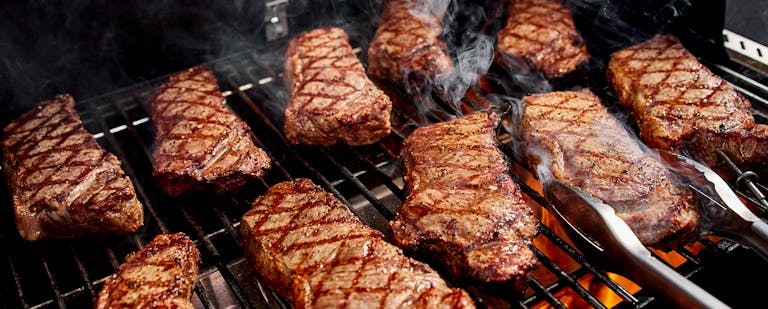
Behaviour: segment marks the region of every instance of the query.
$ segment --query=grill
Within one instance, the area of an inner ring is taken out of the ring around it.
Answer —
[[[193,301],[197,308],[289,308],[287,304],[267,286],[261,283],[243,256],[238,233],[240,219],[254,199],[276,183],[298,177],[310,178],[345,203],[364,223],[389,235],[388,222],[405,199],[401,169],[398,155],[402,141],[417,127],[449,119],[461,111],[476,108],[478,102],[467,99],[456,106],[440,102],[427,111],[420,111],[397,87],[387,84],[380,85],[393,99],[392,134],[376,144],[358,147],[340,146],[326,147],[292,146],[282,137],[283,109],[289,95],[282,82],[284,40],[263,48],[246,51],[205,63],[215,72],[230,107],[251,127],[259,146],[268,152],[273,162],[272,169],[262,178],[245,186],[239,193],[223,196],[199,193],[177,198],[166,197],[152,181],[150,152],[153,142],[149,114],[148,97],[154,86],[163,81],[162,77],[78,102],[76,107],[86,127],[106,149],[119,157],[145,207],[145,224],[138,234],[101,240],[80,239],[61,241],[45,240],[34,243],[23,241],[15,229],[8,191],[2,186],[2,230],[0,237],[0,303],[9,308],[90,307],[104,280],[115,271],[126,255],[140,249],[159,233],[184,232],[194,240],[202,255],[202,263]],[[489,292],[473,287],[467,288],[482,307],[554,307],[635,308],[664,306],[664,302],[654,295],[606,272],[597,264],[584,257],[561,236],[551,220],[543,219],[538,226],[539,233],[532,247],[539,261],[523,295],[515,295],[507,291]],[[757,279],[767,275],[764,261],[747,249],[726,240],[711,237],[667,254],[654,252],[655,256],[726,303],[734,307],[761,302],[761,288],[742,280],[744,272]],[[767,123],[768,93],[764,75],[756,75],[735,62],[705,63],[732,83],[753,102],[758,122]],[[754,194],[767,189],[760,184],[757,175],[766,175],[758,165],[753,172],[725,164],[718,170],[749,204],[762,215],[764,197]],[[500,129],[498,137],[510,160],[515,179],[533,204],[546,205],[537,185],[515,160],[508,133]],[[349,23],[341,26],[350,31],[352,43],[361,59],[373,30],[368,24]],[[605,100],[613,103],[607,86],[596,82],[588,85]],[[489,75],[504,76],[495,66]],[[595,67],[590,72],[600,72],[603,68]],[[562,81],[566,86],[579,82]],[[505,95],[520,97],[514,91]]]

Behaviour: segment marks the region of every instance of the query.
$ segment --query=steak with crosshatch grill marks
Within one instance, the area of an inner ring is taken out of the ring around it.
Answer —
[[[169,195],[177,196],[191,191],[212,189],[219,193],[230,192],[238,189],[247,181],[263,175],[264,171],[270,167],[270,159],[264,151],[255,145],[249,127],[236,114],[225,105],[225,99],[219,89],[214,75],[207,67],[197,66],[169,77],[165,83],[157,87],[151,99],[151,118],[154,124],[156,145],[152,153],[153,165],[153,175],[161,188]]]
[[[556,0],[512,0],[508,9],[505,27],[497,33],[498,59],[502,65],[516,60],[515,58],[523,59],[549,78],[559,77],[575,70],[578,65],[588,61],[589,57],[584,42],[576,29],[569,9]]]
[[[94,309],[116,308],[194,308],[191,299],[198,275],[198,265],[200,261],[200,254],[192,241],[183,233],[157,235],[145,248],[128,256],[120,266],[117,272],[106,280],[96,299]]]
[[[698,234],[699,212],[691,192],[671,178],[671,173],[663,163],[648,151],[644,151],[641,145],[601,103],[599,98],[587,90],[530,95],[523,98],[523,118],[519,133],[525,160],[532,170],[548,170],[554,178],[568,183],[601,200],[615,209],[617,215],[625,221],[644,245],[667,249],[687,244]],[[550,178],[540,175],[541,180]]]
[[[442,20],[450,1],[438,0],[391,0],[385,4],[380,15],[381,22],[369,46],[368,53],[369,74],[375,78],[394,81],[402,86],[413,86],[415,90],[425,83],[429,86],[440,85],[455,78],[454,67],[451,59],[446,50],[446,45],[440,37],[442,30]]]
[[[86,236],[129,233],[137,231],[143,224],[143,208],[137,197],[130,179],[124,173],[117,158],[103,149],[84,127],[74,107],[75,101],[69,94],[61,94],[42,102],[7,125],[3,131],[2,147],[3,153],[3,166],[11,192],[17,227],[22,237],[31,241],[46,238],[68,238]]]
[[[638,126],[643,141],[651,147],[677,151],[684,147],[693,152],[707,163],[714,164],[720,161],[715,149],[721,148],[736,162],[740,164],[765,162],[768,158],[768,126],[755,123],[750,102],[735,90],[732,85],[713,73],[701,63],[673,35],[658,35],[648,40],[613,53],[608,64],[607,77],[623,106],[628,109]]]
[[[341,142],[351,145],[364,145],[376,142],[390,133],[390,116],[392,104],[388,96],[369,80],[363,67],[351,48],[347,34],[340,28],[329,27],[307,31],[290,40],[288,45],[285,68],[285,81],[291,92],[291,97],[285,112],[285,135],[292,144],[317,144],[327,146]]]
[[[401,250],[385,241],[382,233],[366,226],[342,203],[316,185],[311,180],[299,178],[274,185],[265,194],[254,201],[252,209],[243,216],[240,228],[246,254],[253,267],[265,281],[296,308],[320,307],[381,308],[474,308],[474,303],[467,293],[460,289],[448,287],[442,278],[426,264],[404,256]]]
[[[483,282],[513,282],[518,290],[525,286],[527,274],[537,261],[529,246],[537,232],[536,221],[532,210],[523,199],[520,190],[510,177],[505,157],[498,148],[495,131],[500,119],[495,113],[475,112],[464,117],[447,122],[433,124],[416,130],[405,140],[401,155],[406,170],[407,198],[391,224],[395,241],[407,251],[414,252],[439,265],[453,277]]]

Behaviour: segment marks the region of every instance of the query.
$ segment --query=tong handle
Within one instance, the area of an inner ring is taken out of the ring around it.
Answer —
[[[740,239],[743,244],[751,248],[755,252],[759,255],[766,260],[768,260],[768,225],[763,222],[759,219],[756,221],[751,223],[749,229],[743,233],[734,236],[732,237]]]
[[[614,209],[595,198],[564,182],[557,180],[551,180],[544,185],[551,209],[574,242],[587,253],[604,261],[615,270],[644,287],[657,293],[680,308],[729,308],[728,306],[674,270],[652,256],[650,251],[642,244],[626,223],[616,215]]]
[[[624,264],[623,270],[627,272],[627,276],[631,279],[636,281],[642,286],[657,293],[676,306],[680,308],[731,308],[718,299],[660,261],[652,257],[649,251],[641,252],[635,252],[623,250],[624,260],[615,262]]]

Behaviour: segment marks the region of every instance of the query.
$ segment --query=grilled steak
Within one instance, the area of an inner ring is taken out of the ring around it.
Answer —
[[[705,162],[712,164],[719,161],[715,149],[723,149],[737,164],[765,162],[768,157],[768,126],[756,124],[752,115],[750,103],[727,82],[702,65],[676,38],[670,35],[658,35],[649,40],[613,53],[608,65],[607,77],[612,84],[623,106],[630,111],[639,128],[643,141],[651,147],[677,151],[684,147],[701,157]]]
[[[368,79],[364,68],[357,58],[348,42],[348,36],[342,29],[330,27],[305,32],[294,38],[288,44],[285,72],[286,83],[291,91],[291,98],[285,113],[285,135],[291,143],[330,145],[342,142],[352,145],[361,145],[374,143],[390,133],[390,115],[392,104],[389,98]]]
[[[505,27],[497,34],[497,59],[504,65],[522,59],[549,78],[559,77],[576,69],[579,64],[586,62],[589,58],[584,42],[576,29],[569,9],[556,0],[513,0],[508,9]]]
[[[503,154],[498,149],[498,143],[495,137],[495,130],[500,118],[494,113],[476,112],[462,118],[417,129],[405,140],[401,156],[404,161],[408,197],[391,224],[396,243],[407,250],[423,256],[444,268],[452,277],[483,282],[512,282],[518,288],[525,286],[527,273],[535,264],[535,257],[529,246],[536,233],[536,220],[532,210],[524,201],[519,189],[508,174],[508,167]]]
[[[429,86],[440,85],[454,78],[454,69],[452,61],[446,50],[446,45],[440,38],[442,30],[442,20],[449,2],[442,0],[390,0],[384,6],[381,13],[381,22],[368,48],[369,75],[379,79],[391,80],[404,86],[411,86],[418,88],[425,83]]]
[[[17,227],[22,237],[32,241],[44,238],[68,238],[86,236],[129,233],[137,231],[143,224],[143,207],[137,199],[132,182],[124,173],[117,158],[103,149],[92,135],[87,132],[74,108],[74,100],[70,95],[61,94],[42,102],[7,125],[3,131],[2,148],[4,156],[3,166],[11,192]]]
[[[643,148],[601,103],[598,97],[587,90],[580,91],[556,92],[528,96],[523,99],[524,110],[520,133],[521,145],[524,149],[525,160],[531,168],[539,171],[540,179],[550,178],[541,174],[543,170],[551,173],[551,177],[568,183],[601,200],[615,209],[617,215],[625,221],[644,245],[667,249],[688,243],[698,233],[699,211],[695,205],[691,192],[675,182],[666,166]]]
[[[169,195],[177,196],[191,191],[212,189],[219,193],[235,191],[247,181],[261,176],[270,166],[270,160],[266,153],[255,145],[248,126],[233,113],[225,104],[225,99],[219,89],[214,75],[207,67],[197,66],[172,76],[163,84],[157,87],[151,99],[151,116],[154,126],[156,143],[152,156],[154,166],[153,175],[160,186]]]
[[[128,256],[125,262],[121,264],[117,272],[107,279],[98,295],[95,305],[96,309],[120,308],[194,308],[190,300],[197,279],[200,254],[192,241],[182,233],[159,235],[150,243],[139,251]]]
[[[255,269],[266,282],[292,303],[295,308],[326,307],[375,308],[475,308],[472,299],[462,290],[448,287],[442,278],[427,265],[404,256],[400,249],[384,241],[381,233],[364,225],[342,203],[307,179],[298,179],[273,185],[265,194],[254,201],[252,209],[244,215],[240,225],[245,252]]]

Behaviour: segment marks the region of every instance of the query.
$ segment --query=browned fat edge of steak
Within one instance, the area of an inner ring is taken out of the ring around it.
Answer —
[[[2,141],[3,167],[11,192],[17,227],[22,237],[32,241],[44,238],[66,238],[134,233],[143,225],[143,208],[136,195],[132,182],[125,174],[118,159],[99,145],[96,140],[84,127],[74,107],[75,101],[69,94],[60,94],[49,100],[44,101],[11,122],[4,128]]]
[[[197,66],[171,76],[166,82],[156,88],[151,98],[151,118],[154,126],[156,143],[152,153],[154,178],[161,188],[169,195],[176,196],[193,191],[213,189],[218,193],[235,191],[248,181],[263,175],[265,170],[270,168],[270,160],[265,151],[255,145],[249,127],[231,110],[225,104],[225,99],[220,91],[213,73],[206,66]]]
[[[588,61],[590,57],[587,51],[585,43],[576,29],[569,9],[559,2],[554,0],[513,0],[508,8],[505,26],[497,35],[497,60],[502,65],[506,65],[521,58],[549,78],[559,77],[575,70],[577,66]]]
[[[353,308],[474,308],[474,302],[464,290],[448,287],[442,278],[426,264],[406,257],[400,249],[384,241],[382,233],[366,226],[338,200],[307,179],[300,178],[274,185],[265,194],[254,201],[252,209],[243,216],[240,229],[246,255],[259,275],[273,288],[296,308],[348,307]]]
[[[692,193],[674,179],[668,168],[651,153],[643,150],[639,141],[635,140],[616,118],[601,104],[600,99],[588,90],[581,90],[532,95],[523,98],[524,113],[520,133],[525,160],[534,171],[538,167],[551,172],[554,178],[568,183],[601,200],[615,209],[617,215],[625,221],[644,245],[666,250],[690,243],[699,233],[699,208],[695,205]],[[549,178],[540,175],[540,180]]]
[[[183,233],[157,235],[146,247],[128,256],[120,266],[117,272],[106,280],[96,299],[94,307],[98,309],[121,308],[194,308],[191,299],[197,278],[200,259],[200,254],[192,241]]]
[[[607,78],[612,85],[622,105],[628,109],[640,129],[642,140],[651,147],[675,151],[685,148],[693,152],[709,164],[716,164],[719,160],[715,149],[723,149],[738,164],[765,162],[768,157],[768,126],[755,123],[750,103],[726,81],[714,74],[702,64],[672,35],[658,35],[648,40],[613,53],[608,65]]]
[[[419,87],[440,85],[451,81],[455,78],[454,67],[451,59],[446,50],[446,45],[440,37],[442,30],[442,20],[448,5],[450,1],[438,0],[390,0],[384,6],[381,13],[381,22],[369,46],[368,52],[369,74],[378,79],[390,80],[403,86],[409,86],[418,91]]]
[[[292,144],[317,144],[326,146],[338,143],[345,143],[351,145],[364,145],[376,142],[390,133],[390,116],[392,104],[388,96],[369,80],[363,67],[350,46],[347,34],[341,28],[329,27],[305,32],[290,40],[286,54],[285,75],[286,84],[291,91],[291,97],[285,112],[285,135]]]
[[[510,177],[506,160],[498,148],[495,131],[500,119],[495,113],[475,112],[464,117],[447,122],[434,124],[417,129],[405,140],[401,155],[406,172],[405,179],[408,196],[391,224],[396,243],[407,250],[426,258],[455,278],[483,282],[512,282],[519,291],[525,286],[527,274],[537,262],[529,246],[537,231],[536,226],[537,222],[532,209],[525,203],[519,189]]]

